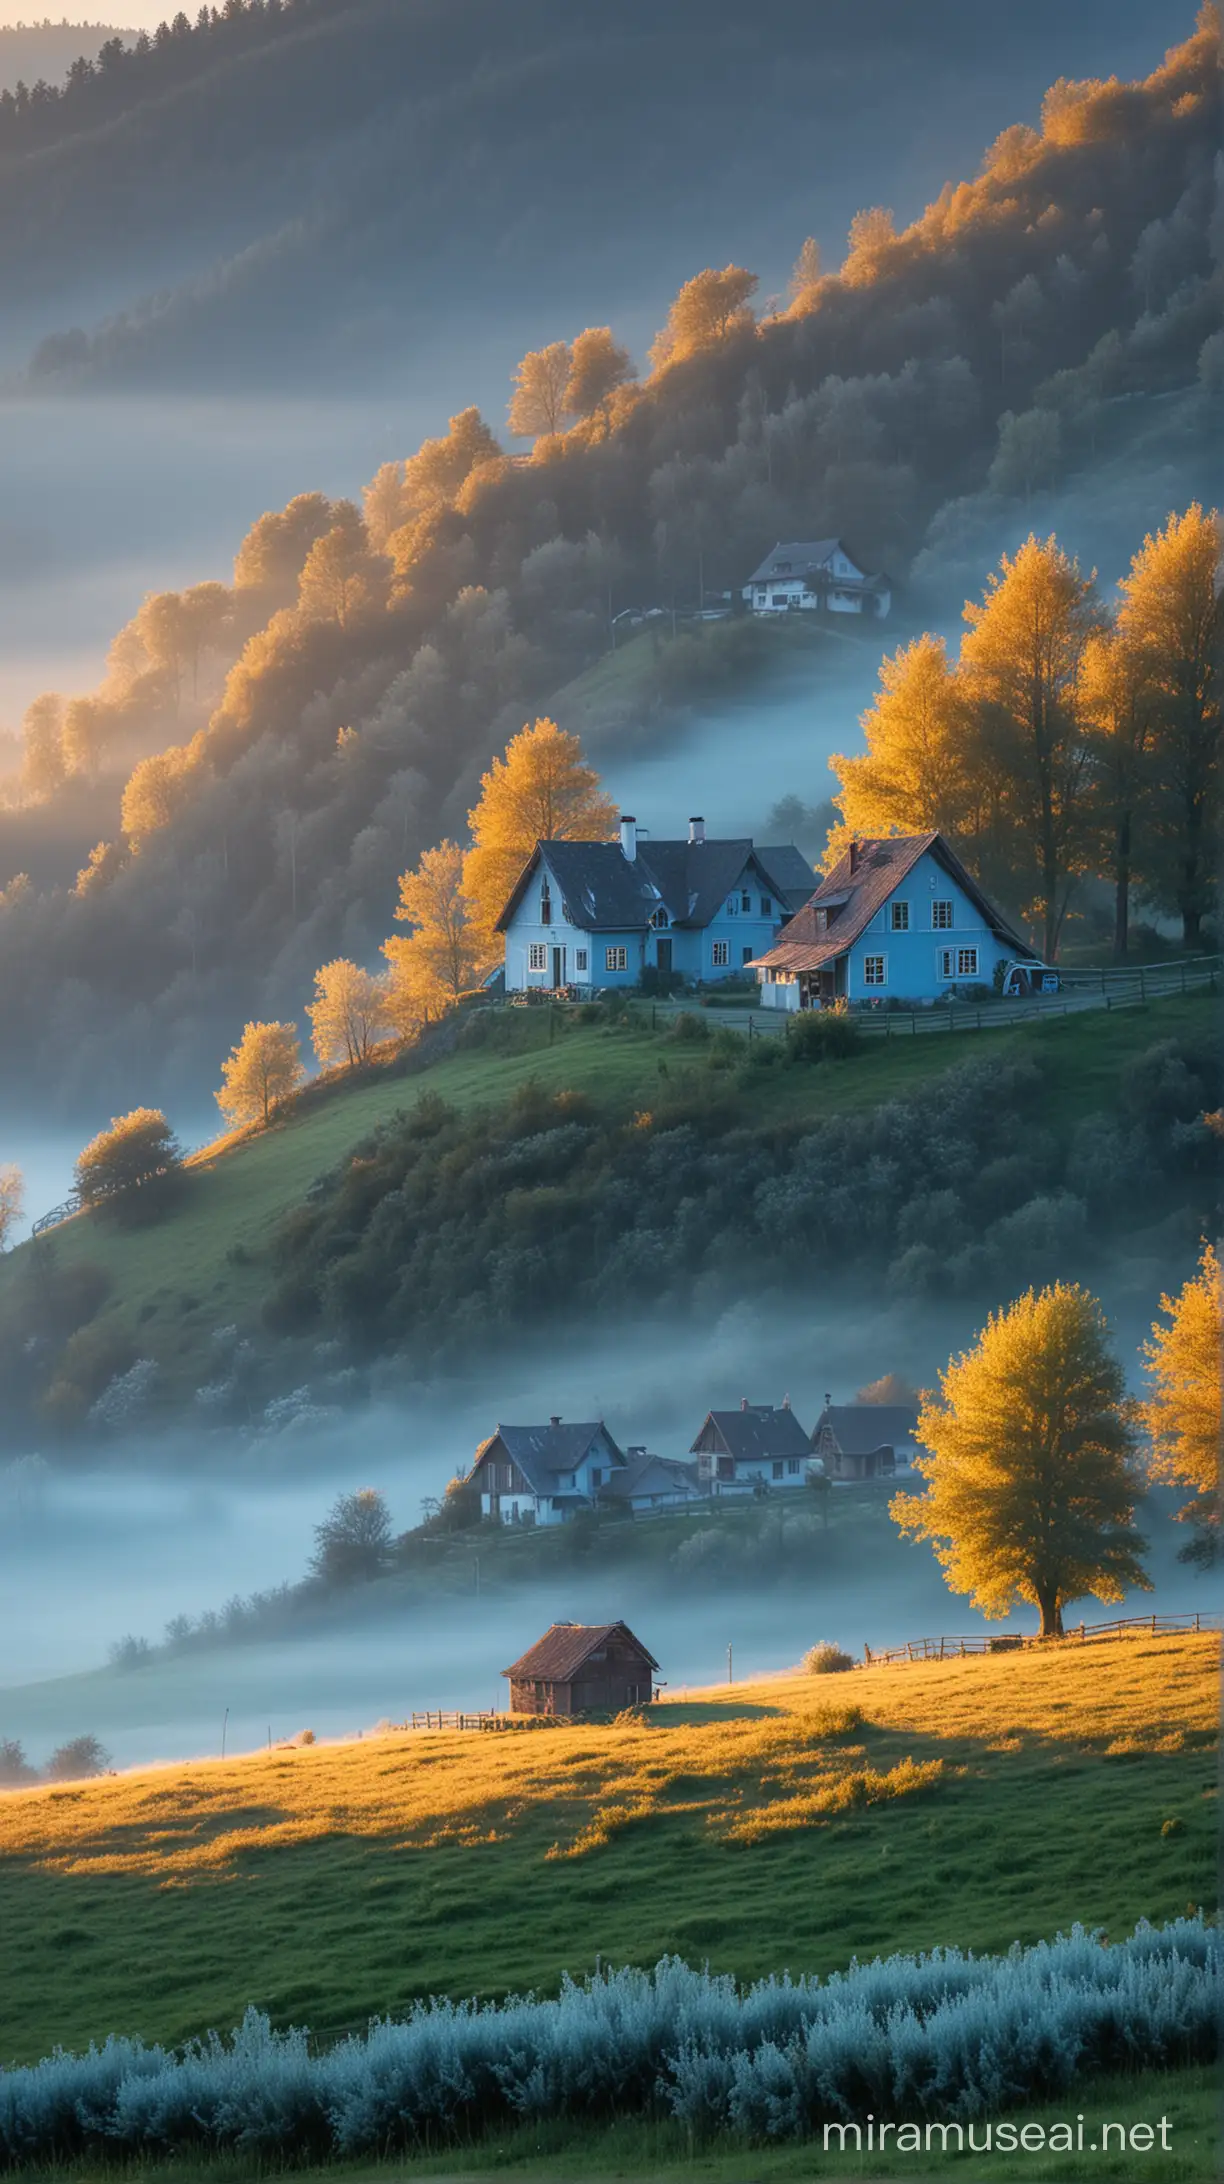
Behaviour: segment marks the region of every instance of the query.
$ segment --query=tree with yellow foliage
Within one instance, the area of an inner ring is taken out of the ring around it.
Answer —
[[[634,377],[634,368],[628,351],[615,341],[609,327],[584,329],[575,339],[570,350],[570,371],[563,398],[564,410],[578,418],[586,418],[605,410],[612,394]]]
[[[344,630],[357,618],[385,604],[390,569],[383,557],[370,551],[364,521],[351,503],[340,503],[341,518],[311,546],[301,574],[298,601],[300,611],[310,620],[333,621]]]
[[[572,370],[572,350],[566,342],[554,342],[537,351],[527,353],[517,367],[508,417],[510,431],[517,436],[532,437],[559,432],[569,412],[565,397]]]
[[[951,1589],[966,1594],[987,1617],[1002,1618],[1019,1599],[1039,1607],[1042,1637],[1062,1635],[1064,1606],[1085,1595],[1116,1603],[1130,1587],[1150,1588],[1141,1560],[1143,1542],[1131,1523],[1142,1485],[1133,1462],[1133,1431],[1126,1417],[1123,1372],[1112,1352],[1100,1303],[1080,1286],[1059,1283],[1038,1293],[1031,1290],[989,1320],[973,1349],[952,1360],[941,1378],[941,1399],[925,1396],[916,1435],[927,1452],[915,1466],[926,1482],[926,1495],[897,1494],[889,1511],[905,1534],[932,1542]]]
[[[1141,656],[1115,629],[1092,637],[1084,651],[1079,681],[1079,703],[1092,761],[1092,798],[1102,864],[1112,874],[1115,903],[1113,956],[1120,963],[1128,954],[1130,899],[1137,849],[1136,830],[1146,812],[1151,781],[1150,757],[1153,728],[1153,692]]]
[[[314,998],[305,1011],[312,1025],[312,1042],[317,1059],[325,1067],[344,1061],[353,1067],[367,1060],[374,1045],[390,1024],[387,983],[348,959],[335,959],[316,972]]]
[[[484,933],[489,960],[496,960],[495,921],[503,909],[523,867],[539,839],[608,840],[616,833],[618,809],[604,794],[597,773],[584,762],[579,738],[542,717],[510,739],[503,759],[496,759],[482,779],[480,800],[468,816],[473,845],[464,862],[463,887],[475,921]]]
[[[182,1151],[163,1111],[143,1108],[113,1119],[108,1129],[99,1133],[82,1151],[75,1165],[74,1183],[83,1205],[93,1206],[163,1182],[181,1169]]]
[[[491,967],[489,941],[474,917],[473,907],[465,891],[464,854],[457,843],[448,840],[423,854],[417,869],[402,876],[396,920],[414,928],[408,937],[392,936],[382,946],[389,965],[387,1008],[400,1036],[406,1036],[444,1012],[478,985],[481,975]]]
[[[649,353],[652,366],[656,370],[750,330],[756,322],[749,302],[758,285],[758,275],[730,264],[721,270],[705,269],[682,286],[673,302],[665,328],[657,335]]]
[[[836,802],[844,824],[836,831],[843,847],[846,839],[935,830],[957,837],[972,833],[979,791],[971,770],[972,719],[942,638],[926,633],[881,661],[879,693],[860,721],[868,749],[860,756],[835,755],[829,763],[841,786]]]
[[[304,1076],[296,1026],[287,1022],[249,1022],[222,1068],[223,1087],[213,1095],[224,1116],[236,1126],[257,1121],[267,1123],[276,1105],[296,1091]]]
[[[981,603],[967,602],[963,614],[969,630],[961,646],[959,672],[986,767],[998,777],[1018,850],[1032,866],[1047,961],[1054,959],[1073,881],[1083,867],[1089,824],[1090,767],[1078,713],[1078,685],[1086,645],[1102,622],[1093,582],[1051,537],[1041,542],[1031,534],[1012,558],[1004,555]]]
[[[822,276],[822,262],[820,246],[814,237],[807,237],[804,242],[792,271],[788,285],[788,316],[799,317],[807,315],[817,307]]]
[[[22,1217],[24,1206],[24,1181],[21,1169],[13,1163],[2,1163],[0,1167],[0,1251],[5,1249],[9,1235]]]
[[[1156,1480],[1191,1488],[1194,1496],[1178,1513],[1179,1518],[1203,1528],[1203,1536],[1188,1558],[1210,1561],[1221,1518],[1220,1485],[1222,1422],[1221,1375],[1224,1340],[1220,1266],[1214,1247],[1204,1244],[1197,1272],[1174,1298],[1163,1294],[1160,1303],[1168,1323],[1156,1321],[1143,1352],[1150,1391],[1141,1413],[1150,1441],[1149,1469]]]
[[[168,826],[189,798],[192,776],[202,763],[202,751],[196,738],[191,745],[170,747],[139,762],[130,775],[122,796],[121,813],[123,835],[133,852],[138,853],[156,833]]]
[[[1180,516],[1171,513],[1163,530],[1147,536],[1120,588],[1117,630],[1147,684],[1152,712],[1153,784],[1151,803],[1153,853],[1145,865],[1145,884],[1182,917],[1185,946],[1200,946],[1203,919],[1214,903],[1220,804],[1220,763],[1224,718],[1221,642],[1224,626],[1220,590],[1221,524],[1219,513],[1194,504]]]

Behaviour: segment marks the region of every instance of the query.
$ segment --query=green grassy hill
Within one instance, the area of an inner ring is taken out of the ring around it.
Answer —
[[[181,1203],[152,1224],[126,1227],[102,1212],[79,1216],[0,1262],[0,1339],[17,1340],[50,1265],[59,1276],[84,1267],[100,1270],[110,1288],[87,1332],[92,1343],[153,1358],[162,1370],[164,1404],[172,1405],[209,1377],[211,1336],[218,1326],[254,1324],[270,1283],[269,1238],[279,1220],[303,1202],[314,1181],[334,1173],[377,1125],[411,1109],[426,1091],[461,1111],[501,1106],[525,1085],[584,1093],[601,1115],[629,1118],[687,1094],[717,1100],[727,1128],[782,1129],[906,1096],[973,1056],[1038,1056],[1045,1072],[1042,1127],[1066,1133],[1081,1117],[1114,1107],[1120,1073],[1133,1058],[1161,1039],[1204,1031],[1211,1002],[1194,994],[1112,1014],[1090,1014],[974,1034],[873,1041],[852,1058],[815,1068],[744,1069],[742,1039],[719,1029],[699,1045],[678,1041],[668,1018],[652,1028],[649,1007],[623,1022],[588,1022],[583,1011],[522,1010],[488,1020],[489,1036],[407,1075],[395,1062],[318,1090],[270,1129],[227,1139],[193,1157]]]
[[[1084,1922],[1119,1938],[1143,1915],[1159,1921],[1214,1902],[1218,1641],[1206,1635],[1119,1641],[821,1677],[789,1676],[658,1703],[644,1715],[515,1735],[402,1732],[21,1791],[0,1798],[0,1919],[7,1975],[0,1988],[0,2060],[6,2063],[122,2030],[173,2041],[237,2021],[248,2002],[328,2035],[423,1996],[553,1989],[597,1960],[651,1964],[669,1950],[747,1979],[783,1969],[827,1971],[860,1956],[951,1943],[994,1952]]]

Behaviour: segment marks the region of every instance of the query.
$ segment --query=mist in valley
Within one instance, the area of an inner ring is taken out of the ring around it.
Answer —
[[[685,1457],[707,1410],[788,1397],[809,1432],[828,1393],[842,1403],[886,1371],[923,1386],[976,1334],[978,1315],[967,1301],[944,1309],[865,1298],[857,1308],[814,1294],[804,1303],[745,1299],[700,1325],[668,1330],[647,1319],[617,1327],[596,1345],[567,1335],[476,1366],[462,1384],[417,1384],[325,1425],[275,1433],[220,1432],[105,1442],[66,1461],[0,1471],[0,1737],[18,1738],[37,1761],[70,1736],[96,1734],[119,1766],[217,1752],[224,1726],[228,1751],[251,1749],[309,1728],[319,1736],[349,1735],[427,1707],[486,1708],[507,1703],[500,1672],[552,1621],[628,1619],[659,1659],[668,1690],[726,1681],[728,1645],[737,1680],[790,1668],[811,1644],[828,1637],[856,1653],[930,1633],[970,1633],[992,1627],[947,1588],[930,1549],[898,1537],[882,1507],[818,1536],[805,1574],[680,1583],[660,1560],[601,1567],[599,1551],[567,1554],[547,1581],[507,1582],[472,1537],[470,1582],[457,1594],[398,1580],[394,1608],[383,1587],[336,1594],[296,1632],[200,1646],[129,1669],[105,1666],[110,1648],[129,1634],[159,1644],[166,1623],[304,1576],[318,1525],[338,1494],[371,1485],[385,1494],[396,1530],[412,1528],[497,1423],[604,1418],[619,1444],[644,1443],[663,1456]],[[1207,1582],[1175,1559],[1182,1539],[1168,1494],[1155,1494],[1141,1515],[1156,1589],[1114,1610],[1086,1600],[1074,1612],[1092,1622],[1117,1613],[1188,1612],[1210,1605]],[[1153,1310],[1162,1273],[1138,1264],[1104,1292],[1121,1355],[1132,1361]],[[808,1495],[770,1496],[770,1521],[811,1519]],[[1035,1610],[1018,1610],[1004,1627],[1035,1629]]]

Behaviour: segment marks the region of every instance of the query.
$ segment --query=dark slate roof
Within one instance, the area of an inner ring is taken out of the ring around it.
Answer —
[[[975,905],[997,937],[1018,952],[1026,952],[1026,945],[985,896],[940,833],[928,833],[863,840],[857,844],[857,860],[852,870],[849,849],[824,879],[798,914],[786,925],[773,946],[752,967],[766,966],[794,972],[816,969],[846,952],[860,936],[928,849]],[[827,932],[818,930],[817,913],[821,908],[833,912]]]
[[[747,581],[751,583],[763,583],[774,577],[786,578],[805,574],[808,570],[826,567],[842,542],[836,537],[805,542],[778,542]]]
[[[896,1448],[912,1443],[916,1432],[918,1413],[916,1407],[863,1404],[829,1405],[822,1413],[813,1431],[812,1448],[817,1448],[823,1428],[831,1428],[838,1446],[846,1456],[868,1455],[886,1447]]]
[[[601,1421],[575,1423],[563,1422],[538,1426],[498,1425],[495,1432],[477,1450],[472,1469],[500,1442],[507,1454],[518,1466],[536,1494],[554,1494],[556,1475],[575,1471],[598,1436],[604,1434],[616,1459],[623,1465],[623,1455]]]
[[[617,1472],[609,1487],[609,1493],[617,1499],[626,1500],[638,1494],[662,1494],[687,1489],[695,1494],[699,1491],[696,1467],[677,1459],[664,1458],[645,1450],[629,1450],[625,1470]]]
[[[660,904],[665,905],[672,923],[700,927],[709,923],[738,882],[747,864],[754,860],[784,911],[796,908],[811,891],[816,875],[793,845],[757,850],[750,838],[708,839],[700,842],[655,840],[639,836],[635,860],[626,859],[619,843],[540,841],[496,924],[504,931],[540,861],[546,863],[562,901],[568,905],[573,923],[587,930],[644,930]]]
[[[703,1425],[714,1423],[728,1453],[735,1460],[770,1460],[807,1455],[811,1451],[808,1436],[789,1406],[752,1405],[725,1411],[711,1411]]]
[[[783,907],[796,911],[806,901],[817,881],[816,872],[794,844],[755,847],[754,854],[758,863],[767,874]]]
[[[622,1621],[602,1625],[556,1623],[517,1661],[500,1673],[515,1680],[572,1681],[592,1653],[615,1636],[627,1641],[653,1670],[660,1665]]]

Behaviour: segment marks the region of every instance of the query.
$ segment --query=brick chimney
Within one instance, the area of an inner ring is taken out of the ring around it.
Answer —
[[[635,816],[622,814],[620,818],[620,842],[623,854],[628,861],[632,862],[636,860],[637,848],[637,824]]]
[[[705,822],[702,816],[691,816],[688,822],[688,839],[690,844],[702,844],[705,840]]]
[[[861,858],[861,843],[856,839],[852,839],[849,845],[848,853],[849,859],[849,870],[852,875],[858,871]]]
[[[560,1415],[555,1414],[550,1416],[549,1422],[550,1426],[554,1427],[559,1426],[562,1421]]]
[[[832,1406],[832,1398],[831,1394],[826,1390],[824,1400],[826,1409],[831,1408]]]
[[[781,1407],[783,1410],[788,1411],[791,1409],[791,1403],[789,1393],[783,1395]]]
[[[749,1408],[749,1402],[747,1397],[741,1397],[741,1412],[747,1412]]]

